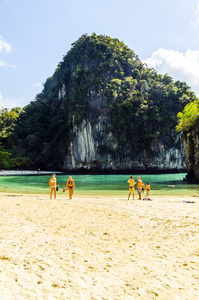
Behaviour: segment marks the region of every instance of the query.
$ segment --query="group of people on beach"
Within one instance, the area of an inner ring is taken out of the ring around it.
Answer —
[[[141,198],[141,194],[144,193],[144,192],[146,188],[146,196],[148,199],[150,191],[150,185],[148,181],[146,185],[146,187],[144,184],[139,176],[138,175],[137,180],[138,180],[137,185],[138,200],[142,200]],[[56,176],[55,174],[52,174],[52,176],[49,181],[50,191],[50,199],[52,199],[52,195],[54,192],[54,199],[56,199],[56,191],[58,191],[58,187],[57,183]],[[67,189],[69,192],[69,198],[72,199],[75,186],[74,180],[72,178],[70,175],[66,183],[66,186],[63,187],[63,191],[64,193]],[[130,200],[130,199],[131,193],[134,201],[135,195],[135,186],[136,182],[134,180],[132,174],[127,182],[129,183],[129,191],[128,200]]]
[[[56,176],[55,174],[52,174],[52,176],[49,181],[50,191],[50,199],[52,199],[52,195],[54,192],[54,199],[56,199],[56,191],[58,191],[58,188]],[[69,198],[72,199],[73,193],[75,188],[75,184],[74,181],[70,175],[67,181],[66,186],[63,187],[63,191],[64,193],[67,189],[69,192]]]
[[[137,183],[137,188],[138,198],[139,196],[138,200],[142,200],[141,196],[142,192],[143,194],[146,188],[146,196],[148,199],[149,201],[150,185],[148,181],[146,185],[146,187],[139,176],[137,178],[138,182]],[[136,182],[134,180],[132,175],[131,175],[129,180],[127,181],[129,184],[129,191],[128,200],[130,200],[130,197],[132,193],[133,199],[133,201],[135,197],[134,193],[135,195],[134,190],[135,192],[135,186]]]

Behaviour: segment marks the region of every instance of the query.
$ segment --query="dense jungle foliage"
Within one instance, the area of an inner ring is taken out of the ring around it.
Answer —
[[[186,178],[190,183],[198,183],[199,181],[198,170],[198,142],[197,140],[199,124],[199,101],[197,100],[187,104],[183,110],[183,111],[178,113],[178,125],[176,126],[176,130],[181,132],[183,133],[182,138],[184,142],[185,146],[188,171]]]
[[[178,116],[178,125],[176,126],[176,130],[179,131],[181,131],[185,133],[190,131],[196,123],[196,122],[199,118],[199,101],[197,100],[187,104],[183,110],[183,111],[178,113],[177,118]]]
[[[0,111],[0,168],[3,169],[7,169],[15,167],[16,163],[14,158],[12,157],[11,152],[10,150],[13,144],[13,140],[12,140],[15,124],[15,123],[21,112],[21,108],[17,107],[10,110],[6,108],[2,108]]]
[[[74,135],[73,128],[79,125],[83,119],[93,120],[101,112],[96,108],[91,108],[90,102],[97,97],[101,97],[108,112],[110,128],[118,142],[121,152],[124,145],[128,145],[134,155],[143,149],[147,149],[161,138],[169,148],[174,143],[178,112],[182,111],[188,103],[197,100],[195,95],[190,89],[185,82],[175,81],[167,74],[161,75],[144,65],[135,53],[122,42],[107,36],[94,34],[90,36],[85,34],[73,44],[71,48],[58,65],[53,75],[46,80],[42,92],[19,113],[16,121],[14,117],[12,126],[8,125],[1,127],[0,141],[2,146],[10,153],[13,164],[18,168],[24,168],[63,169],[63,160],[67,153],[67,148]],[[103,149],[108,153],[112,149]]]

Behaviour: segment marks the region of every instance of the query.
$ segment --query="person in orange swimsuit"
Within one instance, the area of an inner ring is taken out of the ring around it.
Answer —
[[[138,182],[137,185],[137,191],[139,198],[138,200],[141,200],[142,184],[142,181],[140,177],[137,177]]]
[[[73,193],[75,188],[75,184],[74,181],[71,176],[70,176],[68,180],[67,181],[66,187],[69,191],[69,198],[72,199]]]
[[[52,178],[49,180],[50,190],[50,199],[52,199],[52,194],[54,190],[54,199],[56,199],[56,190],[57,184],[56,175],[54,174],[52,174]]]
[[[136,183],[136,181],[135,183],[132,175],[131,175],[129,180],[127,181],[129,184],[129,190],[128,201],[130,198],[131,193],[132,193],[133,199],[134,201],[134,186]]]

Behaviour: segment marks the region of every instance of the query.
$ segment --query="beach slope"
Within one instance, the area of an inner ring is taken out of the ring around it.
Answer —
[[[199,248],[198,244],[199,236],[198,224],[199,198],[187,197],[183,200],[195,201],[195,203],[182,202],[183,198],[175,197],[154,197],[152,201],[130,201],[121,197],[79,197],[69,201],[66,194],[59,195],[57,200],[49,200],[49,195],[33,195],[0,193],[0,209],[1,213],[0,226],[0,291],[1,299],[123,299],[181,299],[199,299]]]

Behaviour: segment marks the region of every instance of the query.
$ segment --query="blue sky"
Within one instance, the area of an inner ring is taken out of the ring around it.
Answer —
[[[163,74],[168,73],[175,80],[185,81],[199,97],[199,0],[125,0],[121,1],[117,0],[41,0],[0,0],[0,107],[12,108],[18,106],[22,107],[30,103],[42,89],[44,83],[48,77],[52,76],[58,64],[69,50],[74,42],[85,33],[90,34],[94,32],[111,36],[122,41],[131,49],[150,67],[154,67],[158,72]]]

